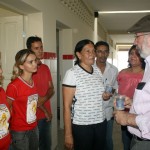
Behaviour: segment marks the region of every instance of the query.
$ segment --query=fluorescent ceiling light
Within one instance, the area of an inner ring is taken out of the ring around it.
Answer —
[[[141,10],[139,11],[98,11],[99,14],[110,14],[123,13],[150,13],[150,10]]]

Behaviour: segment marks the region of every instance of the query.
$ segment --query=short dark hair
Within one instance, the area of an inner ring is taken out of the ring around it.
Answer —
[[[76,52],[81,52],[82,51],[84,46],[88,44],[92,44],[94,47],[94,44],[91,40],[87,39],[86,39],[79,41],[76,45],[75,47],[74,54],[76,58],[75,65],[79,64],[80,62],[80,61],[77,55],[76,56]]]
[[[97,47],[102,46],[106,46],[108,49],[109,51],[109,44],[107,42],[103,41],[98,41],[95,45],[95,49],[97,49]]]
[[[40,41],[41,43],[42,41],[42,39],[40,37],[36,36],[32,36],[28,37],[28,38],[26,42],[26,45],[28,49],[31,49],[32,43]]]

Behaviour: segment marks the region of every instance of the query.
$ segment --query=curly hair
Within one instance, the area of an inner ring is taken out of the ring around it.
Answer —
[[[140,55],[136,47],[136,45],[132,45],[128,52],[128,55],[130,55],[132,50],[135,49],[137,51],[135,51],[137,56],[140,60],[142,69],[145,69],[145,61],[144,60]],[[131,68],[132,66],[129,61],[128,59],[128,67]]]

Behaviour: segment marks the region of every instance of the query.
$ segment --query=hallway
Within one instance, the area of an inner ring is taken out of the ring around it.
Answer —
[[[121,134],[120,125],[119,125],[115,122],[114,122],[113,137],[114,146],[114,150],[123,150],[123,148],[121,138]],[[58,129],[58,148],[55,150],[66,150],[64,149],[64,145],[63,130],[62,129]]]

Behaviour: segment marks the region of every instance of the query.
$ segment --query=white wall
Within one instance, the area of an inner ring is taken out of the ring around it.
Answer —
[[[73,31],[72,33],[72,37],[73,43],[72,48],[74,47],[77,42],[78,41],[85,38],[89,38],[89,39],[93,40],[93,29],[90,27],[84,22],[76,15],[59,2],[61,1],[59,0],[44,0],[44,4],[42,0],[22,0],[25,2],[29,4],[37,9],[42,12],[43,18],[43,36],[45,48],[47,50],[56,52],[56,20],[57,20],[62,23],[69,27]],[[68,49],[68,52],[70,52],[70,49]]]
[[[43,22],[42,13],[32,13],[30,14],[25,16],[24,19],[24,30],[26,34],[26,38],[28,38],[30,36],[36,36],[34,35],[41,37],[43,40]]]

